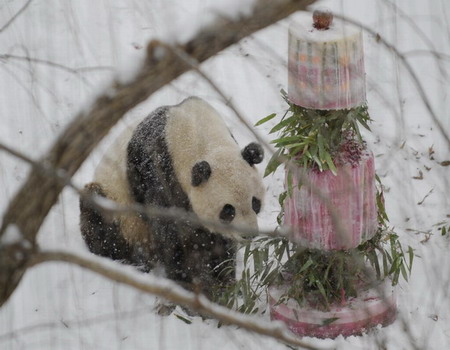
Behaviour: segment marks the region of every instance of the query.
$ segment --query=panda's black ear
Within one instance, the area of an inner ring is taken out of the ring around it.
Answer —
[[[204,182],[208,180],[211,174],[211,168],[208,162],[206,161],[202,161],[195,164],[192,169],[192,177],[191,182],[194,187],[198,186]]]
[[[245,161],[247,161],[252,167],[252,165],[261,163],[264,157],[264,151],[262,147],[257,143],[253,142],[249,144],[242,150],[241,154]]]

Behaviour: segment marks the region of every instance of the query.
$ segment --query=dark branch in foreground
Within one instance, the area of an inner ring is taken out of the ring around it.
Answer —
[[[101,95],[86,112],[79,113],[55,142],[48,153],[43,159],[50,167],[63,170],[68,177],[72,176],[100,141],[124,114],[145,100],[155,92],[190,69],[188,65],[157,42],[153,40],[148,47],[146,61],[132,81],[127,83],[116,83],[113,87],[113,92]],[[0,243],[9,226],[21,234],[21,241],[0,245],[0,306],[6,301],[16,288],[28,266],[28,262],[36,252],[36,235],[42,223],[64,187],[57,178],[47,176],[41,172],[32,172],[25,183],[10,203],[4,216],[0,234]],[[298,10],[303,10],[316,0],[282,0],[278,1],[260,0],[256,4],[252,15],[234,20],[222,20],[214,26],[198,33],[196,37],[178,48],[199,62],[202,62],[245,37],[284,18]]]

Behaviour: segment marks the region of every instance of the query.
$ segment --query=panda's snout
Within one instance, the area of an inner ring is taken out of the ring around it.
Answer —
[[[225,204],[220,213],[219,217],[222,222],[226,223],[230,223],[234,220],[236,213],[235,207],[230,204]]]

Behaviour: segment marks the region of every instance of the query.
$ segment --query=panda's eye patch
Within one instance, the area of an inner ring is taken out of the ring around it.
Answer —
[[[228,223],[232,221],[234,219],[235,215],[235,208],[231,205],[226,203],[220,213],[220,220],[221,220]]]
[[[252,208],[257,215],[260,212],[261,208],[261,201],[255,197],[252,197]]]

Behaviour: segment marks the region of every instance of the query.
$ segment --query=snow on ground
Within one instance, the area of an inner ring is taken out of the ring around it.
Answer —
[[[0,56],[0,141],[38,159],[78,111],[86,106],[115,77],[127,77],[141,60],[147,40],[157,37],[173,41],[177,34],[193,33],[203,18],[224,9],[236,9],[237,0],[229,7],[221,0],[214,11],[215,1],[123,1],[93,1],[81,0],[69,2],[34,0],[19,18],[0,34],[0,55],[12,55],[51,61],[72,69],[30,61]],[[449,219],[450,167],[439,164],[450,159],[449,147],[426,108],[413,80],[398,57],[386,49],[376,37],[365,34],[368,103],[373,121],[371,134],[365,134],[370,147],[376,155],[376,168],[386,186],[387,211],[404,245],[410,244],[415,250],[416,259],[409,283],[401,282],[398,288],[399,318],[391,327],[374,330],[365,336],[325,340],[309,339],[314,345],[339,349],[410,349],[414,343],[419,349],[450,349],[449,289],[450,261],[448,252],[450,236],[441,237],[434,224]],[[52,263],[37,267],[29,271],[12,297],[0,310],[0,349],[283,349],[287,347],[272,340],[226,326],[218,328],[216,321],[194,318],[190,326],[174,316],[160,317],[154,311],[156,299],[69,265]],[[334,11],[362,22],[396,47],[414,68],[434,112],[448,134],[450,129],[449,104],[450,4],[445,0],[424,1],[414,0],[381,1],[330,0],[319,2]],[[289,19],[266,29],[204,63],[203,68],[251,123],[273,112],[282,112],[285,107],[278,90],[286,88],[287,30]],[[188,73],[161,90],[128,114],[110,134],[117,134],[124,125],[144,116],[160,105],[177,103],[192,93],[209,101],[222,113],[241,146],[253,139],[212,88],[194,73]],[[78,227],[78,199],[72,191],[66,190],[44,223],[39,236],[41,246],[50,249],[64,248],[76,252],[86,252]],[[28,166],[4,153],[0,153],[0,213],[5,210],[8,202],[27,176]],[[283,174],[264,179],[267,187],[266,207],[259,217],[262,228],[274,227],[278,209],[276,198],[282,187]],[[103,142],[76,175],[75,182],[80,186],[90,180],[99,157],[111,138]],[[0,3],[0,27],[10,19],[27,1],[15,0]],[[256,130],[266,139],[270,124]]]

